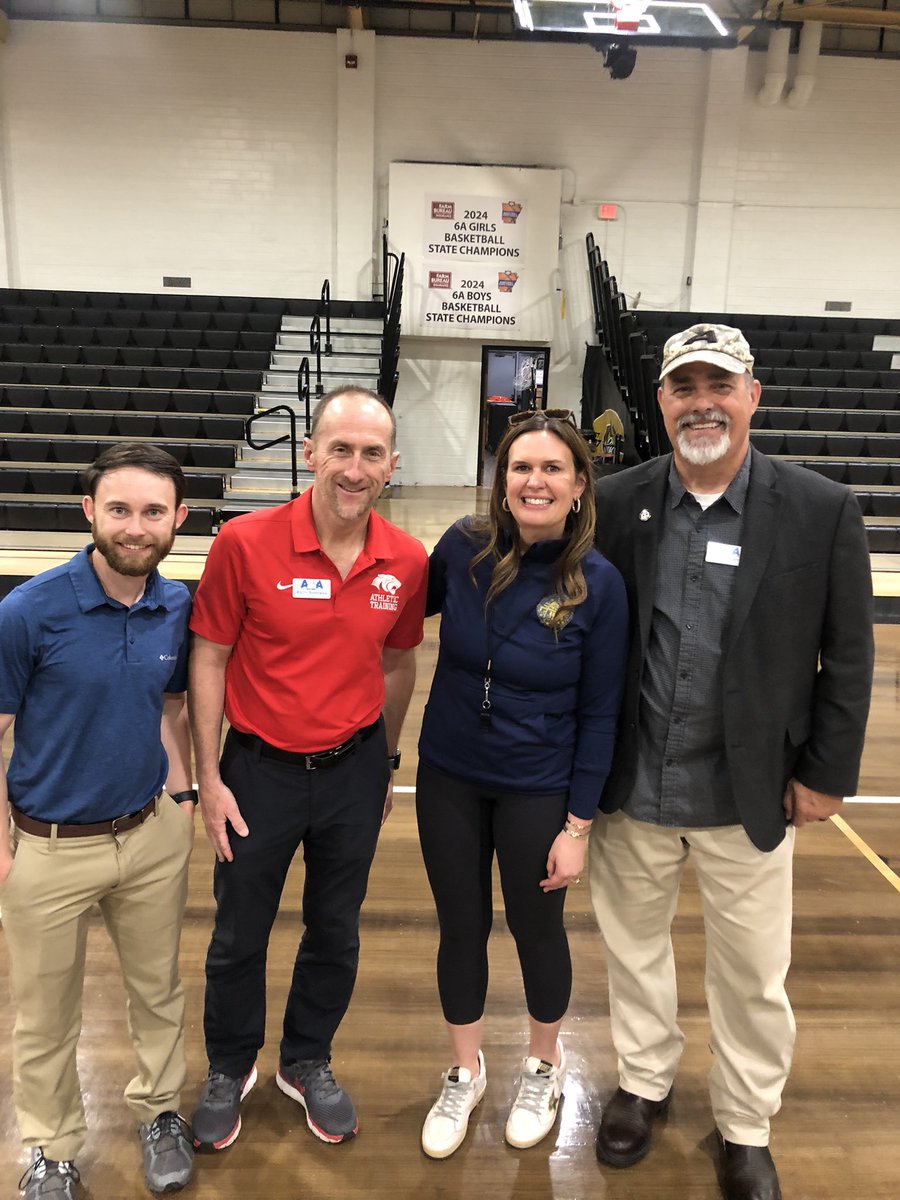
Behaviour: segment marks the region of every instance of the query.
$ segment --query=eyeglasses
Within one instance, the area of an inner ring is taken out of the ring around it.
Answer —
[[[511,415],[508,420],[508,426],[514,426],[538,416],[542,416],[547,418],[567,421],[577,429],[578,425],[571,410],[563,409],[529,409]]]

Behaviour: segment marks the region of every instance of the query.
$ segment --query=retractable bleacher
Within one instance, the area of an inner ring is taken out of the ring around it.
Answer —
[[[147,440],[170,451],[185,468],[191,510],[183,533],[212,534],[225,489],[244,438],[244,421],[253,411],[284,315],[304,314],[309,303],[263,298],[13,289],[0,289],[0,523],[5,529],[82,532],[80,471],[106,446],[124,440]]]

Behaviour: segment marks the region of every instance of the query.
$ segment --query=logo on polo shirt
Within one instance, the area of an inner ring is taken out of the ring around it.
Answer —
[[[288,583],[276,581],[276,588],[280,591],[290,591],[293,599],[318,600],[331,598],[331,583],[329,579],[295,577]]]
[[[177,656],[175,655],[159,654],[159,661],[168,662],[172,662],[177,661]]]
[[[396,612],[399,607],[399,598],[397,594],[402,585],[400,580],[388,573],[382,573],[373,578],[371,585],[374,589],[370,598],[370,607],[374,610],[389,611]]]

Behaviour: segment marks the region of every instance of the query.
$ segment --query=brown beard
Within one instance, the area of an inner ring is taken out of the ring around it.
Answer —
[[[155,541],[146,547],[150,554],[137,559],[130,555],[125,555],[120,552],[114,541],[101,534],[97,528],[96,523],[92,523],[91,529],[93,541],[96,549],[104,558],[110,567],[119,574],[128,577],[137,577],[149,575],[167,555],[174,544],[175,534],[174,522],[168,537]]]

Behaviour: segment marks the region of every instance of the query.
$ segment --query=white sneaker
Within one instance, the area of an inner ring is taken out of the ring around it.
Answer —
[[[527,1057],[524,1063],[518,1091],[505,1128],[505,1141],[517,1148],[527,1148],[535,1145],[547,1135],[555,1121],[566,1072],[566,1060],[562,1044],[557,1042],[561,1064],[557,1067],[535,1057]]]
[[[460,1146],[466,1135],[470,1115],[484,1095],[486,1084],[486,1073],[483,1055],[479,1049],[478,1056],[479,1074],[473,1079],[468,1069],[455,1066],[443,1075],[442,1092],[425,1119],[421,1138],[423,1151],[432,1158],[441,1159],[448,1157]]]

